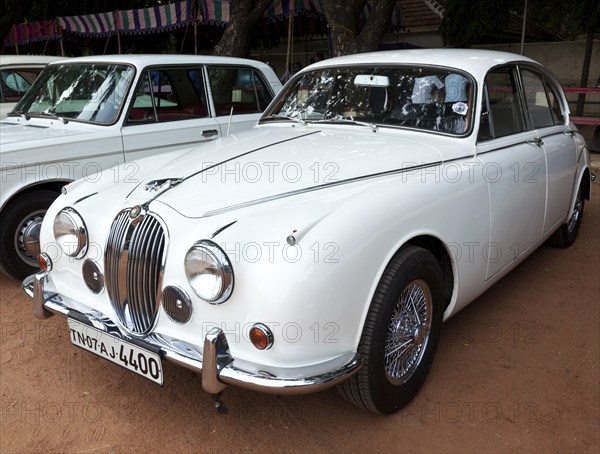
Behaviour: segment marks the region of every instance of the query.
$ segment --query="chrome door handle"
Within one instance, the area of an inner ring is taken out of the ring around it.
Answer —
[[[544,142],[539,138],[535,138],[537,139],[528,140],[527,143],[536,145],[540,147],[543,146]]]
[[[205,137],[212,137],[218,135],[218,130],[214,129],[210,130],[206,130],[202,131],[202,136]]]

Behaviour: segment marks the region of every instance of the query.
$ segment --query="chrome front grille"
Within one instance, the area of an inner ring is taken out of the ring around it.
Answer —
[[[160,289],[166,240],[164,230],[158,219],[152,215],[143,213],[133,219],[130,215],[131,210],[127,209],[119,213],[112,224],[107,241],[105,256],[105,279],[107,292],[121,325],[133,335],[142,335],[147,333],[153,328],[159,308]]]

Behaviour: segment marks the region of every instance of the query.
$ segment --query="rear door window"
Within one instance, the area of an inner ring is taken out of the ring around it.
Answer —
[[[525,95],[526,104],[529,117],[532,127],[536,129],[545,127],[552,126],[557,122],[556,116],[551,108],[549,99],[543,77],[539,74],[524,68],[521,73]]]
[[[478,136],[479,140],[484,140],[506,136],[525,131],[525,124],[522,106],[520,100],[515,67],[502,67],[493,70],[487,74],[485,80],[484,101],[482,104],[482,111],[480,128]]]
[[[174,67],[170,68],[155,68],[146,70],[140,79],[133,101],[133,105],[128,117],[128,124],[175,121],[207,117],[208,113],[202,67]]]

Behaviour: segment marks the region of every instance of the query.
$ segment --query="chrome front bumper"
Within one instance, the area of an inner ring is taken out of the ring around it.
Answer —
[[[320,391],[340,383],[359,370],[364,362],[358,353],[348,353],[319,364],[294,368],[273,368],[252,364],[232,357],[225,333],[215,326],[205,337],[202,352],[197,351],[193,346],[168,340],[156,334],[150,335],[142,340],[132,339],[122,334],[113,321],[97,311],[82,312],[71,309],[68,300],[60,295],[45,288],[49,278],[47,272],[41,272],[25,279],[22,285],[24,292],[33,299],[34,316],[44,320],[55,314],[73,318],[106,332],[111,335],[154,351],[158,351],[162,358],[166,360],[202,374],[202,388],[210,394],[218,394],[229,384],[257,391],[283,395],[305,394]]]

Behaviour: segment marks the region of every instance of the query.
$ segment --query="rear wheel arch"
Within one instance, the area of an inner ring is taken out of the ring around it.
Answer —
[[[591,196],[591,175],[589,169],[590,168],[586,168],[583,173],[582,177],[581,182],[583,193],[584,198],[589,201]]]

